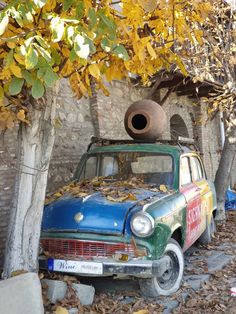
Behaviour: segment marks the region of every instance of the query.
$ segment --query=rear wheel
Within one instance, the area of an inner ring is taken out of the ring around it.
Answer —
[[[198,241],[201,245],[206,245],[210,243],[211,242],[214,235],[216,231],[216,226],[213,214],[212,213],[210,224],[208,224],[205,230],[199,238]]]
[[[163,256],[169,256],[171,260],[169,268],[165,271],[161,277],[156,277],[145,279],[140,279],[139,282],[141,291],[144,296],[149,297],[156,297],[159,295],[163,295],[167,296],[170,295],[178,290],[181,284],[182,279],[183,275],[184,265],[184,259],[182,250],[178,242],[171,238],[167,245]]]

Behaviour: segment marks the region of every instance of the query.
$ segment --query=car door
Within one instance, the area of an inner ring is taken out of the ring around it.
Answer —
[[[190,162],[190,155],[182,155],[180,161],[180,191],[184,196],[186,200],[186,205],[185,228],[185,237],[184,250],[188,249],[197,239],[201,233],[200,225],[201,227],[201,202],[200,189],[193,183]]]
[[[197,187],[199,190],[201,201],[201,222],[200,229],[201,233],[205,230],[207,222],[207,220],[210,216],[212,214],[213,206],[213,193],[209,184],[208,183],[202,163],[198,155],[191,155],[190,158],[190,162],[192,177],[193,182]]]

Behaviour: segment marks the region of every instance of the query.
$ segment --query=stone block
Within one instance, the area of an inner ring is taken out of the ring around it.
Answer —
[[[209,280],[210,276],[209,274],[203,274],[199,275],[195,275],[185,276],[184,278],[188,285],[190,285],[191,288],[196,291],[196,290],[200,289],[200,288],[202,284],[203,283]]]
[[[67,293],[67,285],[65,282],[57,280],[43,279],[42,282],[45,285],[47,285],[47,296],[51,303],[55,304],[56,302],[61,300],[64,299]]]
[[[95,289],[93,286],[81,284],[77,284],[73,283],[72,286],[76,293],[76,294],[80,301],[82,305],[91,305],[93,302],[95,293]]]
[[[177,300],[175,300],[171,299],[167,297],[164,299],[157,299],[156,301],[158,304],[163,306],[164,308],[162,313],[164,314],[168,314],[172,313],[173,310],[178,307],[179,303]]]
[[[213,273],[222,269],[234,259],[234,256],[232,255],[227,255],[222,252],[213,251],[213,254],[209,257],[207,259],[207,264],[209,273]]]
[[[33,273],[26,273],[6,280],[0,281],[0,313],[9,314],[18,314],[22,313],[27,314],[44,314],[42,295],[41,286],[40,281],[37,274]]]

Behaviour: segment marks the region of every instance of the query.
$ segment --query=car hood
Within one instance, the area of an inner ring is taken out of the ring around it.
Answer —
[[[126,220],[130,211],[136,211],[141,208],[140,202],[146,199],[155,197],[159,198],[165,194],[159,192],[159,193],[144,189],[132,189],[127,192],[134,194],[137,200],[127,200],[121,203],[109,201],[108,199],[99,192],[80,198],[69,195],[63,197],[46,206],[45,205],[42,223],[42,232],[89,232],[103,234],[123,234]]]

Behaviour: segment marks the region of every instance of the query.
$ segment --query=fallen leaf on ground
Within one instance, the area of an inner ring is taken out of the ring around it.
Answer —
[[[149,310],[145,310],[147,309],[143,310],[140,310],[132,313],[135,314],[149,314],[150,313]]]
[[[66,308],[59,306],[56,308],[55,314],[69,314],[68,310]]]

